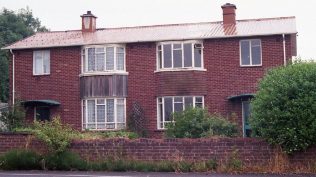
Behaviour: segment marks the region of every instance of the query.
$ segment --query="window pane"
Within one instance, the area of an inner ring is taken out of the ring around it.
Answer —
[[[88,118],[87,123],[95,123],[95,101],[93,100],[87,100],[87,114]]]
[[[158,65],[159,69],[162,68],[162,51],[160,50],[158,50]]]
[[[97,99],[97,104],[105,104],[105,100],[103,99]]]
[[[117,62],[116,64],[117,70],[124,70],[124,48],[118,47],[117,50],[117,54],[116,58],[117,56],[116,60]]]
[[[186,97],[184,98],[185,104],[185,108],[192,107],[193,107],[193,97]]]
[[[184,67],[192,67],[192,44],[190,43],[188,44],[184,44]]]
[[[158,118],[159,122],[162,122],[163,120],[163,116],[162,111],[163,113],[163,107],[162,103],[158,103]]]
[[[174,112],[179,112],[183,111],[183,103],[174,103]]]
[[[107,99],[106,102],[107,108],[106,106],[107,112],[107,122],[114,122],[114,99]]]
[[[171,121],[172,119],[171,120],[172,108],[172,98],[165,98],[164,101],[164,105],[165,117],[165,121]]]
[[[173,50],[173,61],[174,59],[173,63],[175,69],[176,68],[182,67],[182,50]]]
[[[94,71],[95,69],[95,49],[93,48],[89,48],[88,51],[88,71]]]
[[[117,122],[121,122],[122,123],[126,121],[124,121],[125,119],[125,115],[124,106],[125,108],[124,103],[124,99],[117,99]]]
[[[41,56],[39,58],[38,54],[37,57],[35,54],[35,63],[34,61],[35,67],[34,65],[35,69],[35,74],[39,74],[43,73],[42,62],[43,62]]]
[[[106,70],[114,70],[114,47],[107,47],[106,50]]]
[[[43,73],[49,74],[50,72],[50,53],[49,51],[45,51],[44,53],[43,51],[43,58],[44,56],[43,61],[43,71],[44,69]]]
[[[195,44],[194,47],[194,66],[197,67],[202,67],[201,64],[202,66],[201,58],[202,54],[201,53],[202,51],[201,46],[202,48],[201,44]]]
[[[241,64],[244,65],[250,65],[250,52],[249,45],[250,47],[249,41],[242,41],[240,42],[241,48]]]
[[[261,53],[260,40],[252,40],[251,45],[252,43],[251,53],[252,51],[252,64],[255,65],[260,65],[261,63]]]
[[[203,98],[201,97],[195,97],[195,106],[198,107],[202,108],[203,106]]]
[[[104,59],[105,61],[104,57],[104,53],[99,53],[97,54],[96,55],[96,61],[97,71],[104,71],[104,63],[105,65]]]
[[[164,61],[164,68],[170,68],[172,67],[171,56],[171,44],[165,44],[167,45],[163,45],[163,49],[164,53],[163,51]]]
[[[100,123],[104,123],[105,121],[105,105],[97,105],[97,122]]]

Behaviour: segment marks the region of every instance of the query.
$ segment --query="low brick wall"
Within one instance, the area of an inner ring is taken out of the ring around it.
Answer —
[[[263,166],[274,165],[276,159],[278,162],[279,154],[277,149],[267,144],[264,140],[253,138],[207,138],[203,139],[136,139],[132,140],[126,139],[113,139],[91,140],[77,140],[72,142],[70,150],[76,152],[83,157],[90,160],[101,160],[110,157],[120,157],[138,160],[154,161],[163,160],[172,160],[181,161],[179,160],[194,161],[215,159],[219,162],[226,162],[230,157],[234,156],[243,161],[243,164],[247,166]],[[28,134],[0,134],[0,155],[11,149],[17,148],[28,149],[32,149],[43,154],[47,149],[43,143],[42,143],[33,136]],[[297,153],[288,157],[289,166],[304,167],[315,164],[316,154],[316,147],[310,147],[307,151]]]

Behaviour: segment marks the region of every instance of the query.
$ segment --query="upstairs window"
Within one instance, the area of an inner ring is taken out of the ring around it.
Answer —
[[[122,46],[98,46],[94,47],[86,47],[83,51],[83,72],[85,73],[98,72],[108,72],[125,71],[125,48]]]
[[[43,50],[39,51],[34,51],[33,54],[33,75],[45,75],[50,74],[50,51],[48,50]]]
[[[158,125],[158,129],[164,129],[167,123],[173,122],[173,120],[172,113],[184,111],[186,108],[191,107],[199,107],[203,108],[204,106],[204,97],[202,96],[176,96],[172,97],[162,97],[158,98],[157,103],[157,109]]]
[[[261,40],[259,39],[253,39],[249,40],[241,40],[240,43],[240,62],[241,66],[260,66],[262,65],[261,44]]]
[[[187,69],[192,68],[199,69],[203,69],[203,46],[201,42],[193,41],[184,42],[186,41],[182,42],[172,42],[160,43],[157,47],[157,68],[158,70],[181,69]]]

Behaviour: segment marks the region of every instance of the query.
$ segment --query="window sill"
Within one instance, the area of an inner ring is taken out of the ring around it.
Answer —
[[[262,67],[262,65],[240,65],[241,68],[246,68],[251,67],[249,68],[254,67]]]
[[[34,74],[33,72],[33,76],[46,76],[50,75],[50,73],[44,74]]]
[[[207,69],[201,68],[178,68],[174,69],[167,69],[155,70],[154,73],[161,72],[170,72],[185,71],[207,71]]]
[[[128,72],[124,72],[126,71],[122,72],[98,72],[84,73],[80,74],[79,77],[88,76],[103,75],[128,75]]]

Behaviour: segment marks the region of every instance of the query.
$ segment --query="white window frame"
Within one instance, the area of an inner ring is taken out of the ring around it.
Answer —
[[[241,40],[239,41],[239,45],[240,47],[239,46],[240,60],[240,67],[253,67],[262,66],[262,43],[261,39],[247,39],[243,40]],[[260,44],[260,64],[254,65],[252,63],[253,59],[252,58],[252,41],[255,40],[259,40]],[[241,43],[245,41],[247,41],[250,43],[249,47],[249,51],[250,63],[251,64],[247,65],[242,64],[242,51],[241,47],[242,49]]]
[[[105,131],[103,130],[112,131],[123,129],[127,128],[126,127],[126,98],[111,97],[107,97],[105,98],[91,98],[83,99],[81,102],[81,106],[82,124],[82,130]],[[106,108],[107,100],[109,99],[113,99],[114,101],[114,122],[110,122],[112,123],[110,124],[114,123],[114,128],[112,129],[107,129],[106,126],[107,123],[110,123],[106,121],[107,119],[107,106]],[[94,129],[88,128],[88,117],[87,104],[88,100],[94,100],[95,102],[94,108],[95,110],[95,127]],[[101,105],[105,105],[105,120],[104,125],[105,123],[105,128],[99,130],[97,125],[101,122],[97,122],[98,118],[97,117],[97,105]],[[124,122],[118,122],[117,117],[117,99],[123,99],[124,101]],[[99,99],[104,100],[104,104],[98,104],[97,101],[97,100],[101,100]],[[117,125],[119,124],[125,124],[124,127],[119,129]],[[84,114],[85,112],[85,116]],[[84,123],[85,121],[85,125]]]
[[[33,75],[37,76],[38,75],[49,75],[50,73],[51,68],[50,67],[51,59],[50,50],[34,50],[33,53]],[[36,73],[36,63],[35,56],[36,54],[34,53],[37,53],[40,52],[42,57],[41,59],[42,63],[41,64],[42,68],[42,72],[40,73]],[[49,72],[44,73],[44,53],[46,53],[47,51],[49,58],[49,62],[48,66],[49,68]]]
[[[128,75],[128,73],[126,71],[126,46],[122,44],[107,44],[105,45],[90,45],[82,47],[81,52],[81,72],[80,76],[99,75],[112,75],[117,73],[119,74]],[[90,49],[91,48],[104,48],[104,70],[102,71],[88,71],[88,49]],[[106,48],[108,48],[109,47],[113,47],[114,49],[114,69],[112,70],[106,70]],[[123,62],[124,66],[123,70],[117,70],[117,66],[116,68],[117,62],[117,48],[120,48],[118,47],[123,48],[124,56],[124,60]]]
[[[206,69],[204,67],[204,56],[203,52],[204,50],[203,41],[201,40],[188,40],[186,41],[172,41],[160,42],[156,44],[156,71],[154,72],[169,71],[182,71],[191,70],[206,71]],[[174,65],[173,53],[174,49],[174,44],[181,44],[182,56],[182,67],[179,67],[175,68]],[[191,52],[192,66],[188,67],[184,67],[184,44],[189,44],[187,43],[191,43],[191,47],[192,51]],[[170,44],[171,46],[171,68],[164,68],[164,53],[163,45],[167,45],[165,44]],[[194,54],[194,45],[196,44],[201,44],[201,67],[195,67]],[[161,51],[161,58],[162,68],[160,68],[159,63],[159,51]],[[161,50],[158,49],[159,46],[161,46]]]
[[[160,130],[164,130],[166,129],[165,125],[166,123],[175,122],[173,121],[165,121],[165,110],[164,106],[165,102],[165,98],[172,98],[172,113],[174,113],[174,101],[175,97],[182,97],[183,110],[185,110],[185,97],[191,97],[193,98],[193,102],[192,103],[193,107],[196,107],[196,97],[202,97],[202,108],[204,108],[205,107],[204,96],[164,96],[162,97],[158,97],[157,100],[157,129]],[[159,111],[159,104],[161,104],[162,104],[162,113],[163,118],[162,122],[161,121],[160,123]],[[162,99],[162,102],[160,103],[159,100],[160,99]],[[162,123],[162,128],[160,124]]]

